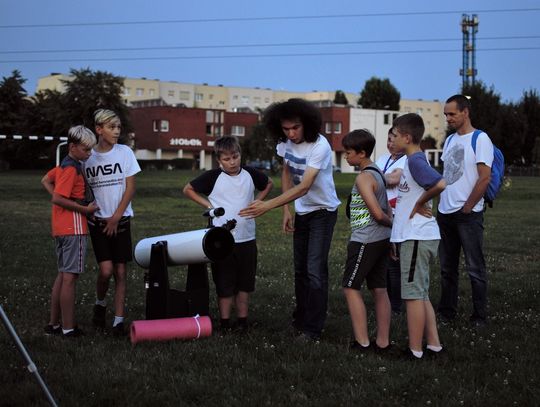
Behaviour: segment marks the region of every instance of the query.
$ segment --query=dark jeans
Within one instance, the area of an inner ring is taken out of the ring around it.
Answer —
[[[295,327],[311,337],[319,337],[323,328],[326,318],[328,299],[328,256],[334,228],[337,218],[337,211],[318,210],[304,215],[295,215],[294,250],[295,282],[296,308],[293,314]]]
[[[483,249],[483,212],[473,212],[467,215],[460,211],[450,214],[438,213],[437,219],[441,235],[441,239],[439,247],[439,254],[441,270],[441,296],[438,311],[444,318],[453,319],[457,313],[460,253],[462,247],[464,253],[466,270],[471,281],[473,309],[471,319],[484,321],[487,317],[487,277]]]

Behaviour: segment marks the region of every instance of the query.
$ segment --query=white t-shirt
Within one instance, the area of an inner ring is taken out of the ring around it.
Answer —
[[[126,188],[126,178],[134,175],[141,170],[139,165],[133,152],[127,145],[115,144],[111,150],[105,153],[101,153],[94,150],[89,158],[84,164],[84,174],[88,183],[95,197],[95,200],[100,209],[94,215],[101,218],[108,218],[112,216],[118,207]],[[130,202],[124,211],[123,216],[133,216],[133,210]]]
[[[284,157],[284,165],[287,165],[294,185],[298,185],[302,181],[305,170],[309,167],[320,170],[308,192],[303,196],[295,200],[295,211],[299,214],[306,214],[317,210],[324,209],[334,212],[341,203],[337,196],[334,183],[333,177],[331,156],[332,152],[330,145],[324,136],[319,135],[316,141],[312,143],[305,141],[299,144],[295,144],[289,140],[278,144],[276,148],[278,156]]]
[[[445,214],[453,213],[461,209],[467,200],[475,185],[478,179],[477,163],[483,163],[490,167],[492,166],[493,156],[493,144],[485,132],[480,133],[477,139],[476,150],[476,155],[472,147],[472,138],[473,132],[463,135],[459,135],[456,133],[446,139],[441,158],[444,162],[444,171],[443,176],[447,184],[446,189],[441,193],[439,202],[438,211]],[[482,197],[479,202],[473,208],[474,213],[483,211],[483,205],[484,201]]]
[[[440,234],[437,222],[434,216],[428,218],[417,213],[409,220],[410,214],[416,203],[425,190],[430,188],[441,180],[442,176],[430,166],[423,152],[417,152],[408,157],[405,166],[403,170],[398,189],[398,196],[392,228],[391,241],[397,243],[409,240],[435,240],[440,239]],[[431,207],[432,203],[430,200],[429,204]]]
[[[236,243],[246,242],[256,238],[256,228],[255,219],[249,219],[238,215],[239,211],[247,206],[253,201],[255,192],[257,190],[261,191],[265,189],[269,181],[267,176],[263,173],[251,167],[243,167],[238,175],[229,175],[220,169],[209,170],[190,182],[191,185],[196,192],[207,195],[208,199],[214,208],[222,207],[226,210],[224,215],[213,219],[213,226],[222,226],[229,220],[235,219],[237,223],[231,231]]]
[[[379,157],[375,163],[381,171],[385,174],[392,173],[394,170],[399,169],[403,170],[406,162],[407,158],[405,154],[394,160],[391,158],[391,154],[387,153]],[[393,213],[395,209],[395,204],[397,199],[398,193],[398,184],[393,187],[387,187],[386,190],[389,202],[392,207]]]

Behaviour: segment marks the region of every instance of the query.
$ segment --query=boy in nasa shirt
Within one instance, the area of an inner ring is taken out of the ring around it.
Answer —
[[[135,191],[135,174],[141,171],[133,152],[129,146],[118,144],[121,128],[120,118],[112,110],[100,109],[94,113],[95,128],[99,140],[90,157],[85,163],[84,172],[87,182],[91,188],[100,209],[95,214],[88,222],[94,251],[99,268],[96,290],[96,301],[93,311],[93,325],[104,329],[106,317],[106,296],[110,280],[113,275],[115,280],[113,334],[118,335],[125,334],[124,323],[127,274],[126,263],[132,260],[132,247],[130,225],[130,219],[133,215],[131,204]]]

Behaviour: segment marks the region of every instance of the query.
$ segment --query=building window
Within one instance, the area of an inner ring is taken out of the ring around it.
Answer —
[[[206,127],[206,134],[207,136],[211,136],[212,134],[212,126],[211,124],[207,124]]]
[[[244,105],[248,105],[249,103],[249,96],[242,96],[241,99],[241,103]]]
[[[179,99],[182,100],[189,100],[190,96],[190,92],[188,91],[180,91],[179,94]]]
[[[143,96],[144,94],[144,89],[142,88],[136,88],[136,96]]]
[[[130,96],[131,90],[131,88],[127,87],[128,88],[124,88],[124,95],[126,96]]]
[[[243,126],[233,125],[231,128],[231,134],[232,136],[243,137],[245,134],[245,127]]]
[[[155,95],[155,91],[154,89],[150,89],[149,92],[150,97],[154,97]]]
[[[421,116],[423,112],[423,109],[421,108],[417,108],[416,111],[417,114]]]
[[[334,134],[340,134],[342,131],[342,123],[340,122],[335,122],[334,125]]]
[[[195,101],[202,101],[203,99],[203,94],[201,93],[195,93]]]
[[[213,94],[209,94],[209,100],[213,100],[214,95]]]
[[[168,93],[168,97],[174,97],[175,95],[175,91],[173,90],[169,90]]]
[[[169,130],[169,121],[167,120],[161,120],[160,123],[160,130],[163,132],[168,132]]]
[[[387,125],[390,123],[390,114],[386,113],[385,115],[384,113],[384,124]]]
[[[207,110],[206,113],[206,123],[213,123],[214,121],[214,112],[209,110]]]
[[[153,131],[156,132],[160,131],[163,132],[168,132],[169,130],[169,121],[167,120],[154,120],[153,123]]]
[[[222,134],[222,126],[218,125],[216,126],[215,127],[215,137],[220,137]]]
[[[332,132],[332,123],[330,122],[325,122],[325,133],[327,134],[331,134]]]

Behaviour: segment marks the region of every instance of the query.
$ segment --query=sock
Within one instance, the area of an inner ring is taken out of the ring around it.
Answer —
[[[61,325],[59,324],[49,324],[51,325],[53,329],[57,329],[60,328]]]
[[[430,351],[436,352],[436,353],[441,351],[442,350],[442,346],[428,345],[427,344],[427,349],[432,350]]]
[[[98,305],[105,307],[106,307],[107,303],[106,299],[101,300],[97,299],[96,300],[95,304]]]
[[[123,322],[124,321],[124,317],[116,316],[115,315],[113,323],[113,327],[117,326],[118,324]]]
[[[411,349],[411,351],[415,357],[420,358],[423,356],[423,352],[421,351],[415,351]]]
[[[64,335],[69,333],[70,332],[74,331],[73,327],[72,329],[62,329],[62,331]]]

